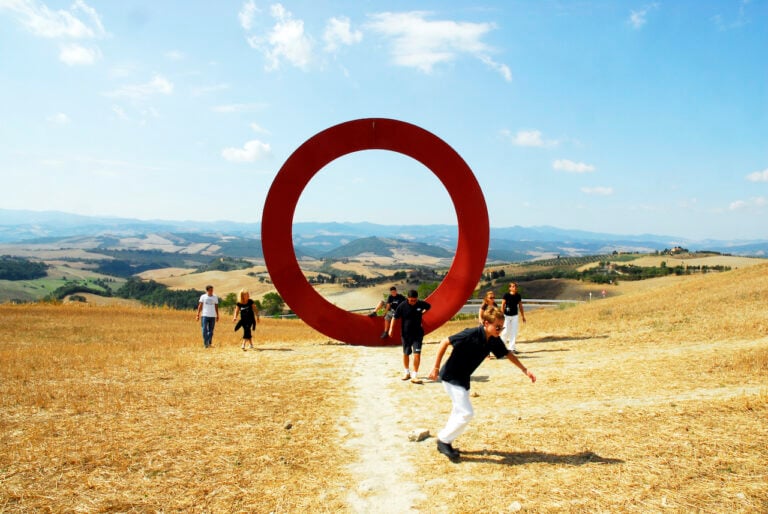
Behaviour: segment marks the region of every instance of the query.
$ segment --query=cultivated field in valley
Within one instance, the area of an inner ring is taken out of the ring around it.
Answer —
[[[520,335],[521,360],[539,377],[534,385],[506,361],[486,360],[472,379],[472,401],[477,414],[456,444],[463,456],[455,465],[436,452],[434,436],[447,419],[451,404],[439,383],[412,384],[400,381],[401,351],[398,347],[351,347],[331,340],[297,320],[263,319],[255,334],[256,349],[242,352],[230,318],[221,318],[212,349],[204,350],[193,312],[123,306],[71,305],[0,305],[4,326],[0,340],[0,512],[437,512],[766,512],[768,502],[768,264],[723,273],[687,276],[569,308],[531,311]],[[431,367],[438,340],[473,323],[452,321],[426,337],[422,375]],[[409,431],[426,427],[433,436],[421,442],[408,441]]]

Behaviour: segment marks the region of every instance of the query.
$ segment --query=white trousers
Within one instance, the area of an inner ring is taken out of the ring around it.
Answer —
[[[438,434],[438,439],[443,442],[450,444],[463,433],[470,421],[474,415],[474,411],[470,401],[469,391],[463,387],[446,382],[442,382],[445,389],[452,401],[452,410],[446,425]]]
[[[515,315],[511,316],[505,315],[505,327],[503,331],[500,336],[502,340],[506,342],[509,350],[515,350],[516,338],[518,333],[519,325],[519,316]]]

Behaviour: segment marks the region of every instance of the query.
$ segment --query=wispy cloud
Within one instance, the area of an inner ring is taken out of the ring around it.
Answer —
[[[33,0],[1,0],[0,9],[6,9],[15,13],[18,20],[24,27],[36,36],[47,38],[60,38],[65,37],[79,39],[103,37],[106,33],[101,21],[100,17],[96,11],[81,0],[76,0],[69,10],[51,10],[43,3]]]
[[[747,14],[747,7],[751,2],[751,0],[741,0],[738,4],[739,6],[738,11],[735,17],[719,14],[712,17],[713,21],[719,30],[723,31],[741,28],[749,23],[749,18]],[[733,3],[725,3],[721,6],[727,7]]]
[[[764,170],[751,173],[751,174],[747,175],[746,179],[753,182],[768,182],[768,168],[764,169]]]
[[[238,13],[238,17],[241,26],[244,30],[249,31],[253,28],[253,21],[255,16],[259,11],[255,4],[253,0],[249,0],[244,2],[241,9]]]
[[[596,186],[598,187],[582,187],[580,190],[584,193],[589,195],[608,196],[613,195],[614,191],[612,187]]]
[[[563,171],[571,173],[587,173],[595,171],[595,167],[592,165],[580,162],[575,162],[570,160],[564,159],[554,160],[552,165],[553,169],[559,171]]]
[[[268,130],[255,123],[251,123],[250,125],[251,129],[258,133],[269,135],[271,133]]]
[[[192,87],[191,92],[192,96],[201,96],[207,94],[225,90],[228,90],[231,86],[227,83],[220,83],[212,85]]]
[[[734,201],[730,203],[728,209],[734,211],[750,208],[760,208],[765,207],[768,203],[768,199],[765,197],[759,196],[761,197],[753,197],[746,200],[740,200]]]
[[[60,112],[48,117],[47,120],[50,123],[58,125],[65,125],[70,123],[70,118],[64,113]]]
[[[367,25],[371,30],[391,40],[390,55],[396,65],[415,68],[425,73],[431,73],[434,67],[441,64],[451,63],[463,55],[469,55],[479,60],[502,75],[507,82],[513,78],[508,66],[495,62],[490,56],[492,49],[483,42],[482,38],[497,27],[491,23],[475,23],[446,20],[431,21],[426,18],[431,14],[423,11],[398,12],[387,12],[370,15],[370,21]]]
[[[560,143],[556,140],[548,140],[544,139],[542,132],[538,130],[522,130],[513,134],[507,129],[500,131],[505,138],[509,138],[514,145],[524,147],[535,147],[542,148],[555,147]]]
[[[251,47],[261,52],[267,61],[265,68],[268,71],[279,69],[282,63],[284,62],[304,70],[309,69],[313,56],[313,49],[314,45],[312,39],[305,33],[303,20],[295,19],[290,11],[286,10],[280,3],[270,6],[270,15],[275,23],[265,36],[259,35],[248,36],[247,41]],[[253,27],[253,17],[256,11],[249,12],[240,17],[241,26],[248,31]],[[241,14],[245,12],[241,9]]]
[[[242,148],[230,147],[223,149],[221,153],[223,158],[232,162],[252,162],[268,156],[271,154],[271,148],[269,144],[256,140],[253,140],[246,142]]]
[[[178,50],[170,50],[166,52],[165,51],[164,56],[168,59],[176,61],[184,59],[185,56],[184,53]]]
[[[105,37],[107,33],[97,11],[82,0],[76,0],[68,10],[51,10],[44,3],[33,0],[0,0],[0,10],[7,10],[13,12],[18,22],[31,33],[41,38],[66,40],[97,39]],[[97,47],[87,48],[80,45],[66,44],[61,47],[59,57],[62,62],[69,65],[86,65],[93,64],[102,55]]]
[[[127,98],[135,100],[140,100],[158,94],[168,95],[173,92],[174,86],[171,82],[161,75],[155,75],[149,82],[142,84],[125,85],[118,89],[104,94],[113,98]]]
[[[325,42],[325,50],[329,52],[334,52],[342,45],[349,46],[361,42],[363,38],[363,33],[359,30],[352,30],[350,20],[346,17],[333,17],[327,22],[323,38]]]
[[[117,105],[113,105],[111,108],[112,112],[120,119],[125,121],[129,121],[129,117],[125,111],[122,107]]]
[[[87,48],[78,44],[68,44],[61,47],[59,57],[60,61],[70,66],[85,65],[91,65],[101,58],[101,51],[97,48]]]
[[[659,3],[653,3],[648,5],[637,11],[633,10],[630,13],[628,21],[631,26],[635,29],[640,29],[646,24],[647,20],[647,16],[649,12],[659,7]]]

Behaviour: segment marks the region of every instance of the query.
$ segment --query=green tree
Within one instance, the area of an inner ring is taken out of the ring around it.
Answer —
[[[228,310],[232,309],[237,303],[237,295],[233,292],[229,292],[220,302],[220,308]]]
[[[283,307],[285,303],[283,299],[280,296],[280,295],[274,292],[270,292],[265,294],[262,300],[261,304],[263,312],[267,315],[273,315],[282,313]]]
[[[425,282],[418,285],[417,289],[419,296],[419,298],[423,299],[433,293],[437,288],[439,284],[438,282]]]

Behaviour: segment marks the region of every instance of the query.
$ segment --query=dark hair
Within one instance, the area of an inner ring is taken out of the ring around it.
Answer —
[[[390,286],[390,291],[397,290],[397,287],[396,286],[392,286],[391,288]]]
[[[410,291],[409,289],[408,296],[410,298],[418,298],[418,294],[417,290],[413,289],[411,289]]]

